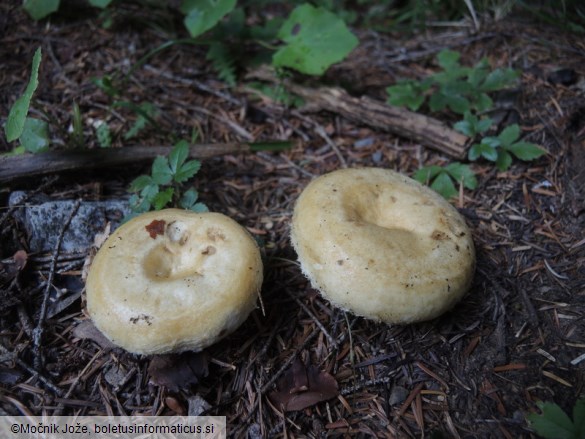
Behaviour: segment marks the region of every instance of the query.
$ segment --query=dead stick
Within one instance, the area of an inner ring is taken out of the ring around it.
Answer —
[[[314,111],[325,110],[339,114],[352,121],[393,133],[420,143],[425,146],[439,151],[451,157],[462,160],[466,154],[468,137],[450,128],[445,124],[436,119],[398,107],[388,105],[368,97],[354,98],[343,90],[338,88],[321,87],[316,89],[302,86],[283,80],[282,85],[290,92],[303,98],[307,104],[305,111]],[[250,77],[272,82],[279,81],[270,70],[260,69],[248,75]]]
[[[0,157],[0,184],[23,178],[38,177],[68,171],[76,171],[144,163],[152,160],[158,156],[166,156],[172,151],[172,146],[130,146],[132,147],[91,149],[85,150],[80,149],[51,151],[33,154]],[[222,143],[220,144],[207,144],[191,145],[190,150],[190,157],[200,159],[229,154],[237,154],[251,151],[251,145],[244,143]]]

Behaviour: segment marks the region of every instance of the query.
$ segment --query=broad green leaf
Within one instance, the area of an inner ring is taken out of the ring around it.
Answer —
[[[582,438],[585,437],[585,399],[579,399],[575,404],[573,408],[573,420],[577,436]]]
[[[463,164],[459,162],[453,162],[444,168],[455,181],[460,182],[462,181],[464,186],[468,189],[475,189],[478,183],[476,177],[474,173],[468,165]]]
[[[416,83],[410,81],[402,83],[387,87],[388,99],[389,104],[397,106],[405,106],[413,111],[417,111],[421,106],[424,103],[425,97],[421,89],[417,85]]]
[[[470,109],[470,105],[469,101],[465,98],[459,95],[444,95],[446,104],[452,111],[458,114],[462,115]]]
[[[189,153],[189,144],[185,140],[181,140],[174,146],[169,155],[168,160],[170,168],[172,174],[175,175],[181,167],[187,158]]]
[[[19,139],[22,145],[28,152],[35,153],[47,150],[49,146],[49,139],[48,124],[44,121],[28,117],[25,120],[24,127]]]
[[[153,162],[151,174],[154,182],[159,185],[164,185],[168,184],[172,181],[173,175],[166,157],[158,156]]]
[[[578,437],[574,426],[571,420],[568,416],[557,404],[549,403],[539,403],[538,406],[542,411],[542,415],[530,414],[527,417],[537,434],[547,439],[577,439]]]
[[[485,93],[480,93],[474,100],[473,105],[475,109],[479,112],[484,112],[490,110],[493,106],[493,102],[491,98]]]
[[[452,180],[446,172],[441,172],[434,180],[430,187],[447,199],[451,198],[456,195],[458,192],[454,185]]]
[[[209,210],[207,206],[203,203],[198,202],[198,203],[195,204],[189,209],[193,211],[193,212],[200,213],[208,212]]]
[[[491,126],[493,122],[491,118],[487,118],[481,119],[477,124],[476,128],[477,132],[478,133],[482,133],[488,130]]]
[[[235,8],[236,4],[236,0],[184,0],[180,9],[185,14],[184,23],[191,37],[195,38],[212,28],[227,14]]]
[[[129,206],[132,211],[136,214],[142,213],[146,212],[150,210],[151,204],[149,200],[144,198],[139,197],[138,195],[134,194],[129,199]],[[137,216],[135,215],[130,215],[125,217],[123,221],[127,221],[130,217]]]
[[[537,158],[547,153],[548,152],[536,144],[525,142],[518,142],[506,147],[507,150],[513,154],[518,158],[525,161],[529,161]]]
[[[96,131],[97,139],[99,144],[101,148],[106,148],[111,146],[111,134],[110,129],[107,123],[102,123],[97,127]]]
[[[443,49],[442,51],[438,53],[437,58],[438,64],[445,70],[449,70],[454,68],[459,67],[459,60],[461,56],[459,52],[447,49]]]
[[[111,0],[89,0],[90,5],[103,9],[104,9],[113,1]]]
[[[512,156],[505,149],[502,149],[498,150],[498,156],[496,161],[496,165],[499,170],[502,171],[506,171],[511,166],[512,162]]]
[[[475,125],[466,120],[462,120],[460,121],[455,123],[454,125],[454,129],[469,137],[474,137],[476,133],[475,130]]]
[[[130,185],[129,191],[132,192],[137,192],[141,191],[146,187],[151,184],[155,184],[151,176],[147,175],[141,175],[133,180]]]
[[[483,139],[481,144],[479,145],[481,154],[483,157],[490,161],[496,161],[498,156],[498,151],[494,145],[487,143],[483,142],[487,139]]]
[[[19,138],[23,130],[30,103],[32,96],[38,85],[38,73],[42,55],[40,46],[35,52],[32,63],[31,76],[28,84],[23,94],[13,105],[8,116],[5,128],[6,135],[9,142],[13,141]]]
[[[304,4],[294,9],[279,31],[278,36],[286,44],[273,54],[273,66],[278,67],[287,67],[292,68],[302,73],[313,75],[321,75],[333,64],[342,60],[358,45],[358,40],[349,30],[343,21],[332,13],[322,8],[316,8],[309,4]]]
[[[505,88],[513,84],[516,79],[520,76],[520,73],[512,69],[496,69],[488,74],[488,75],[483,83],[480,87],[480,91],[488,92],[500,90]]]
[[[219,79],[224,81],[231,86],[235,86],[236,82],[236,71],[235,64],[236,60],[228,45],[218,42],[212,42],[209,47],[206,57],[207,60],[211,61],[213,68],[217,71]]]
[[[487,62],[487,60],[486,63],[479,62],[474,68],[470,69],[468,77],[468,81],[473,88],[476,89],[479,87],[480,83],[484,81],[489,72]]]
[[[477,160],[481,155],[481,151],[480,144],[475,144],[470,147],[470,148],[468,152],[468,160],[473,161]]]
[[[194,188],[190,188],[190,189],[184,192],[180,200],[179,201],[180,206],[185,209],[191,209],[195,204],[198,198],[198,193]]]
[[[518,139],[520,135],[520,127],[516,124],[507,126],[498,136],[499,141],[500,139],[502,147],[507,147],[511,145],[514,141]]]
[[[159,186],[155,183],[153,183],[146,186],[141,190],[140,195],[144,200],[148,200],[150,203],[159,191]]]
[[[28,13],[33,20],[39,20],[44,18],[59,9],[60,0],[24,0],[23,5],[24,10]]]
[[[164,190],[158,193],[154,196],[151,202],[155,210],[160,210],[167,206],[172,199],[174,192],[174,188],[169,187]]]
[[[446,96],[442,93],[438,91],[437,91],[430,96],[429,103],[429,108],[433,111],[440,111],[445,109],[447,105],[447,100]]]
[[[201,162],[196,160],[192,160],[183,164],[174,176],[173,178],[175,182],[180,183],[184,182],[193,177],[199,170],[201,166]]]
[[[412,178],[423,184],[427,184],[436,176],[444,169],[440,166],[434,165],[424,167],[416,171]]]

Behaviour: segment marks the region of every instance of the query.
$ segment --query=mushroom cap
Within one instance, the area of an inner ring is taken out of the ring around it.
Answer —
[[[86,288],[87,310],[97,328],[115,344],[133,353],[156,354],[189,350],[198,351],[214,343],[236,329],[255,307],[263,278],[262,262],[258,246],[248,231],[230,218],[219,213],[195,213],[175,208],[142,214],[119,227],[104,243],[93,260],[87,279]]]
[[[454,207],[435,191],[405,176],[391,170],[375,168],[338,170],[314,179],[303,191],[295,205],[291,230],[291,241],[298,255],[302,270],[314,287],[335,305],[361,316],[388,323],[408,323],[432,319],[451,308],[469,290],[475,268],[475,252],[471,234],[462,217]]]

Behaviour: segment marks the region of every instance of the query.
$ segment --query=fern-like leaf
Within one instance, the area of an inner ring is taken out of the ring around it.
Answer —
[[[236,84],[236,79],[235,56],[230,51],[227,46],[222,43],[215,42],[210,45],[206,58],[207,60],[211,61],[214,68],[218,73],[219,78],[227,83],[228,85],[233,86]]]

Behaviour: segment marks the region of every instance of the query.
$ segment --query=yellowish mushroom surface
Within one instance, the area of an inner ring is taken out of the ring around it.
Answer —
[[[430,188],[391,170],[375,168],[338,170],[315,179],[304,189],[295,206],[291,230],[291,241],[299,257],[303,271],[317,289],[334,304],[361,316],[389,323],[407,323],[431,319],[450,309],[467,291],[471,284],[475,267],[475,252],[471,234],[462,217],[453,206]]]
[[[245,229],[227,216],[217,213],[195,213],[177,209],[168,209],[139,215],[116,230],[100,248],[91,266],[86,285],[88,311],[97,328],[114,343],[133,353],[152,354],[190,350],[201,350],[232,332],[244,321],[255,306],[263,279],[262,262],[257,244]]]

